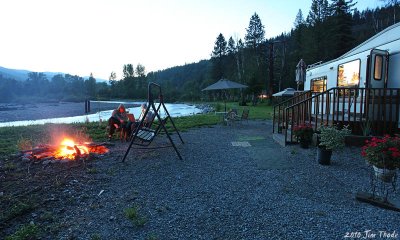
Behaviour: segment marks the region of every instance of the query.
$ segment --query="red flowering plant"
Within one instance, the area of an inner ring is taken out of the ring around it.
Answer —
[[[393,137],[386,135],[382,138],[373,137],[370,141],[366,140],[366,145],[362,147],[362,151],[361,153],[371,165],[373,165],[379,168],[384,168],[393,170],[400,167],[400,138],[397,136]]]
[[[314,131],[312,125],[307,123],[305,123],[294,127],[293,132],[294,136],[300,141],[307,142],[311,142]]]

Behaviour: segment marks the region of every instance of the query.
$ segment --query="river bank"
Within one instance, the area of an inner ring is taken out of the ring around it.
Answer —
[[[34,120],[51,118],[70,117],[77,116],[85,114],[85,102],[60,102],[58,103],[40,103],[18,104],[0,104],[0,122],[22,121],[25,120]],[[93,102],[91,105],[91,112],[94,113],[98,111],[110,110],[116,108],[119,103],[106,103]],[[138,106],[138,104],[127,104],[127,108]]]
[[[0,123],[19,121],[36,120],[54,118],[65,118],[85,115],[85,103],[83,102],[75,103],[77,102],[61,102],[57,103],[41,103],[19,104],[0,104]],[[116,101],[105,102],[91,101],[91,110],[89,114],[94,114],[103,111],[111,110],[117,108],[120,102]],[[185,115],[185,111],[189,111],[184,106],[193,106],[188,104],[179,105],[173,104],[175,109],[179,109],[178,115]],[[132,102],[128,103],[124,102],[125,108],[133,108],[141,106],[141,102]],[[208,112],[211,108],[207,105],[202,104],[194,106],[202,111],[199,112]],[[197,114],[199,111],[195,111]]]

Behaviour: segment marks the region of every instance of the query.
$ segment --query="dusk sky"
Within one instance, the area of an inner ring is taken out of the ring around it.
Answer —
[[[108,79],[112,71],[117,72],[117,78],[121,79],[123,65],[130,63],[135,67],[139,63],[145,66],[147,72],[159,70],[188,63],[198,62],[203,59],[209,59],[219,32],[223,34],[227,41],[231,35],[235,39],[244,38],[251,17],[256,11],[265,27],[266,39],[291,30],[297,13],[300,8],[307,17],[312,0],[144,0],[0,0],[0,24],[2,33],[0,43],[0,66],[10,68],[41,72],[45,71],[69,73],[74,75],[87,76],[92,72],[95,78]],[[383,4],[378,0],[359,0],[356,6],[359,10],[372,9]]]

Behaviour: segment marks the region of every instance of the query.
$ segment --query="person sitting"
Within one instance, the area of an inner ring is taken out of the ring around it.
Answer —
[[[109,133],[108,137],[110,141],[112,137],[112,136],[115,131],[115,129],[121,129],[121,130],[123,134],[128,133],[129,133],[130,126],[133,122],[130,122],[125,108],[123,104],[120,104],[118,108],[113,111],[111,116],[108,121],[109,127]]]
[[[144,126],[149,127],[154,119],[155,115],[154,114],[151,110],[149,110],[146,116],[146,117],[143,122],[144,124]],[[139,117],[139,122],[141,121],[144,116],[145,113],[147,109],[147,105],[146,104],[142,104],[141,107],[141,113]],[[137,124],[139,124],[138,122]]]

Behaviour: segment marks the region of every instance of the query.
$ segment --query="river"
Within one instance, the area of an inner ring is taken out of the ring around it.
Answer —
[[[96,111],[96,113],[62,117],[58,117],[38,119],[33,120],[29,119],[2,122],[0,118],[0,127],[17,126],[37,125],[41,124],[52,123],[73,123],[92,122],[107,121],[111,115],[113,110],[104,110],[102,111]],[[203,110],[193,105],[185,104],[176,104],[166,103],[165,106],[167,110],[172,117],[176,117],[192,115],[197,114],[202,112]],[[128,105],[133,105],[136,107],[128,107],[127,111],[134,114],[135,118],[138,118],[140,114],[141,108],[135,106],[139,106],[144,102],[127,102],[111,101],[103,102],[97,101],[92,101],[91,106],[96,106],[96,104],[103,104],[101,103],[114,104],[117,106],[121,103]],[[39,111],[48,112],[52,110],[42,110],[45,108],[41,105],[36,111],[41,112]],[[162,118],[166,113],[161,106],[160,114]],[[67,108],[65,104],[59,107]],[[24,111],[29,112],[25,107]],[[92,110],[97,108],[92,107]],[[156,108],[158,105],[156,102]],[[52,109],[55,109],[54,105]],[[10,115],[12,112],[10,110]],[[114,107],[110,109],[114,109]]]

